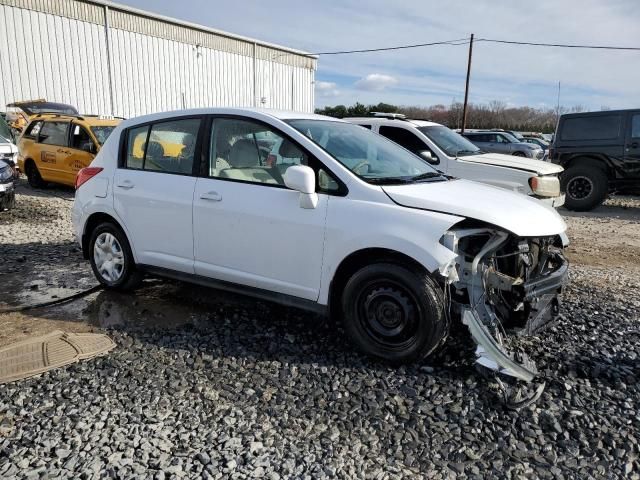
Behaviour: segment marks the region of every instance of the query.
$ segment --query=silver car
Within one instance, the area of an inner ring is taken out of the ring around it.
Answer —
[[[544,154],[543,150],[537,145],[524,142],[519,140],[509,132],[499,131],[465,131],[463,135],[483,151],[491,153],[499,153],[535,159],[539,160],[543,158]]]

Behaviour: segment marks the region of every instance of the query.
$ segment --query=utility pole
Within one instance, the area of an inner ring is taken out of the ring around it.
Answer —
[[[561,87],[561,83],[559,80],[558,84],[557,103],[556,113],[557,121],[559,121],[560,113],[560,99]]]
[[[461,133],[464,133],[466,125],[467,116],[468,100],[468,96],[470,76],[471,68],[474,34],[472,33],[470,38],[468,58],[468,62],[466,78],[465,91],[464,101],[463,108],[463,113]]]

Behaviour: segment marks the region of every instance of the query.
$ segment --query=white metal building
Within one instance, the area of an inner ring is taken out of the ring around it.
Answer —
[[[128,117],[159,111],[206,106],[258,106],[312,112],[314,105],[314,80],[317,58],[307,53],[172,19],[106,1],[88,0],[0,0],[0,108],[13,101],[43,98],[76,106],[81,113],[109,114]]]

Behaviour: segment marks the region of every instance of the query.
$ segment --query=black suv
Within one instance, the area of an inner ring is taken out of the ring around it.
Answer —
[[[559,121],[553,144],[550,148],[549,160],[566,168],[561,177],[562,190],[566,193],[565,207],[578,211],[590,210],[602,203],[609,192],[640,192],[640,109],[628,110],[590,112],[562,115]]]

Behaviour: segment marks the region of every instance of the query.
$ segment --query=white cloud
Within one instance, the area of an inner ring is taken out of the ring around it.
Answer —
[[[355,87],[362,90],[373,91],[381,91],[398,83],[398,80],[394,77],[389,75],[374,73],[366,76],[355,82]]]
[[[128,4],[228,31],[312,52],[373,48],[464,38],[474,31],[475,37],[536,42],[637,46],[640,11],[637,0],[539,0],[529,3],[524,13],[519,2],[501,2],[497,9],[494,0],[480,0],[442,3],[437,0],[407,0],[391,3],[386,0],[370,0],[363,9],[361,0],[327,0],[323,2],[301,2],[294,0],[220,2],[220,8],[210,9],[210,0],[186,0],[182,2],[163,0],[119,0]],[[517,105],[556,104],[558,80],[562,82],[561,103],[567,106],[579,104],[598,109],[602,104],[615,108],[632,108],[640,96],[640,64],[637,52],[586,50],[505,45],[478,41],[474,47],[470,95],[471,102],[511,99]],[[317,95],[318,104],[363,102],[425,105],[462,100],[468,53],[467,45],[455,46],[437,46],[363,54],[320,56],[315,79],[337,84],[338,96]],[[362,89],[353,84],[372,72],[383,72],[394,77],[402,88]]]
[[[336,97],[340,95],[340,91],[337,88],[337,84],[333,82],[319,81],[315,81],[315,91],[318,96],[323,97]]]

